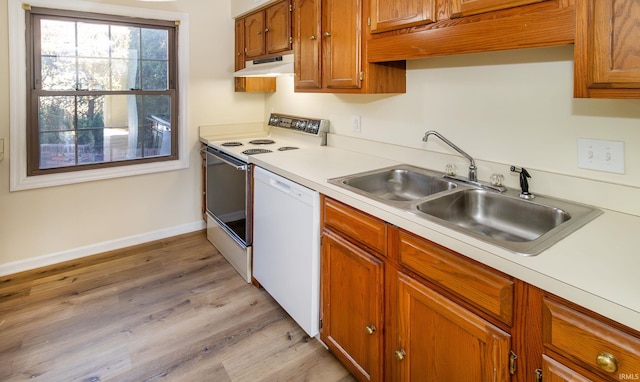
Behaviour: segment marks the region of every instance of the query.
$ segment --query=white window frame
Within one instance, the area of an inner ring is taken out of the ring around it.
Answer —
[[[180,23],[178,35],[178,77],[179,85],[178,150],[178,159],[174,160],[61,173],[33,176],[27,176],[27,160],[26,101],[27,97],[26,80],[26,47],[25,34],[26,28],[25,13],[22,0],[8,0],[9,42],[10,88],[10,191],[16,191],[139,175],[184,169],[189,168],[189,156],[188,91],[188,39],[189,25],[188,14],[150,9],[68,0],[31,0],[28,5],[40,7],[126,16],[175,21]]]

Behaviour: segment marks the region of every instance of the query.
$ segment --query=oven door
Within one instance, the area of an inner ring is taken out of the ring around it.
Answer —
[[[207,147],[206,174],[206,210],[238,244],[245,248],[252,244],[252,215],[251,186],[252,178],[250,165],[239,159],[211,147]]]

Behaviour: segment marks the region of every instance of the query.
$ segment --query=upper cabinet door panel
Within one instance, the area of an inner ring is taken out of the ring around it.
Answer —
[[[360,88],[361,84],[360,77],[361,65],[360,61],[361,55],[361,8],[361,0],[346,1],[342,0],[322,0],[324,21],[323,20],[323,68],[325,76],[325,87],[330,88],[350,89]]]
[[[234,66],[236,71],[245,68],[244,44],[245,42],[244,31],[245,26],[244,19],[239,19],[235,21],[235,53]]]
[[[371,32],[381,32],[434,22],[436,17],[434,0],[371,0]]]
[[[294,50],[295,80],[295,89],[319,89],[322,87],[321,78],[321,9],[321,0],[294,0],[293,9]]]
[[[593,49],[591,59],[593,79],[593,85],[598,86],[626,88],[640,88],[640,2],[636,1],[590,0],[588,2],[592,10],[592,30],[589,35],[592,40],[591,45]]]
[[[482,13],[492,11],[510,8],[525,5],[541,2],[547,0],[452,0],[452,17],[459,17]]]
[[[258,13],[250,15],[245,18],[245,57],[255,57],[265,54],[265,44],[264,33],[265,27],[264,12],[258,12]]]
[[[291,29],[289,3],[288,1],[283,1],[270,7],[265,10],[265,25],[266,53],[269,54],[289,50],[290,46]]]

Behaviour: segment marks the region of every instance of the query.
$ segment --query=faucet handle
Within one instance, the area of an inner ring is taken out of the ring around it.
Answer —
[[[457,167],[454,165],[456,164],[447,164],[445,168],[445,173],[450,176],[454,176],[457,175]]]
[[[490,180],[490,184],[493,186],[503,186],[504,180],[504,176],[501,174],[495,173],[491,175]]]

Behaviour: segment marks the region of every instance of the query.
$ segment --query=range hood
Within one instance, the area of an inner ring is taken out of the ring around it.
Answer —
[[[234,73],[234,77],[275,77],[285,75],[293,75],[294,71],[293,54],[286,55],[251,61],[247,61],[244,69],[239,70]]]

